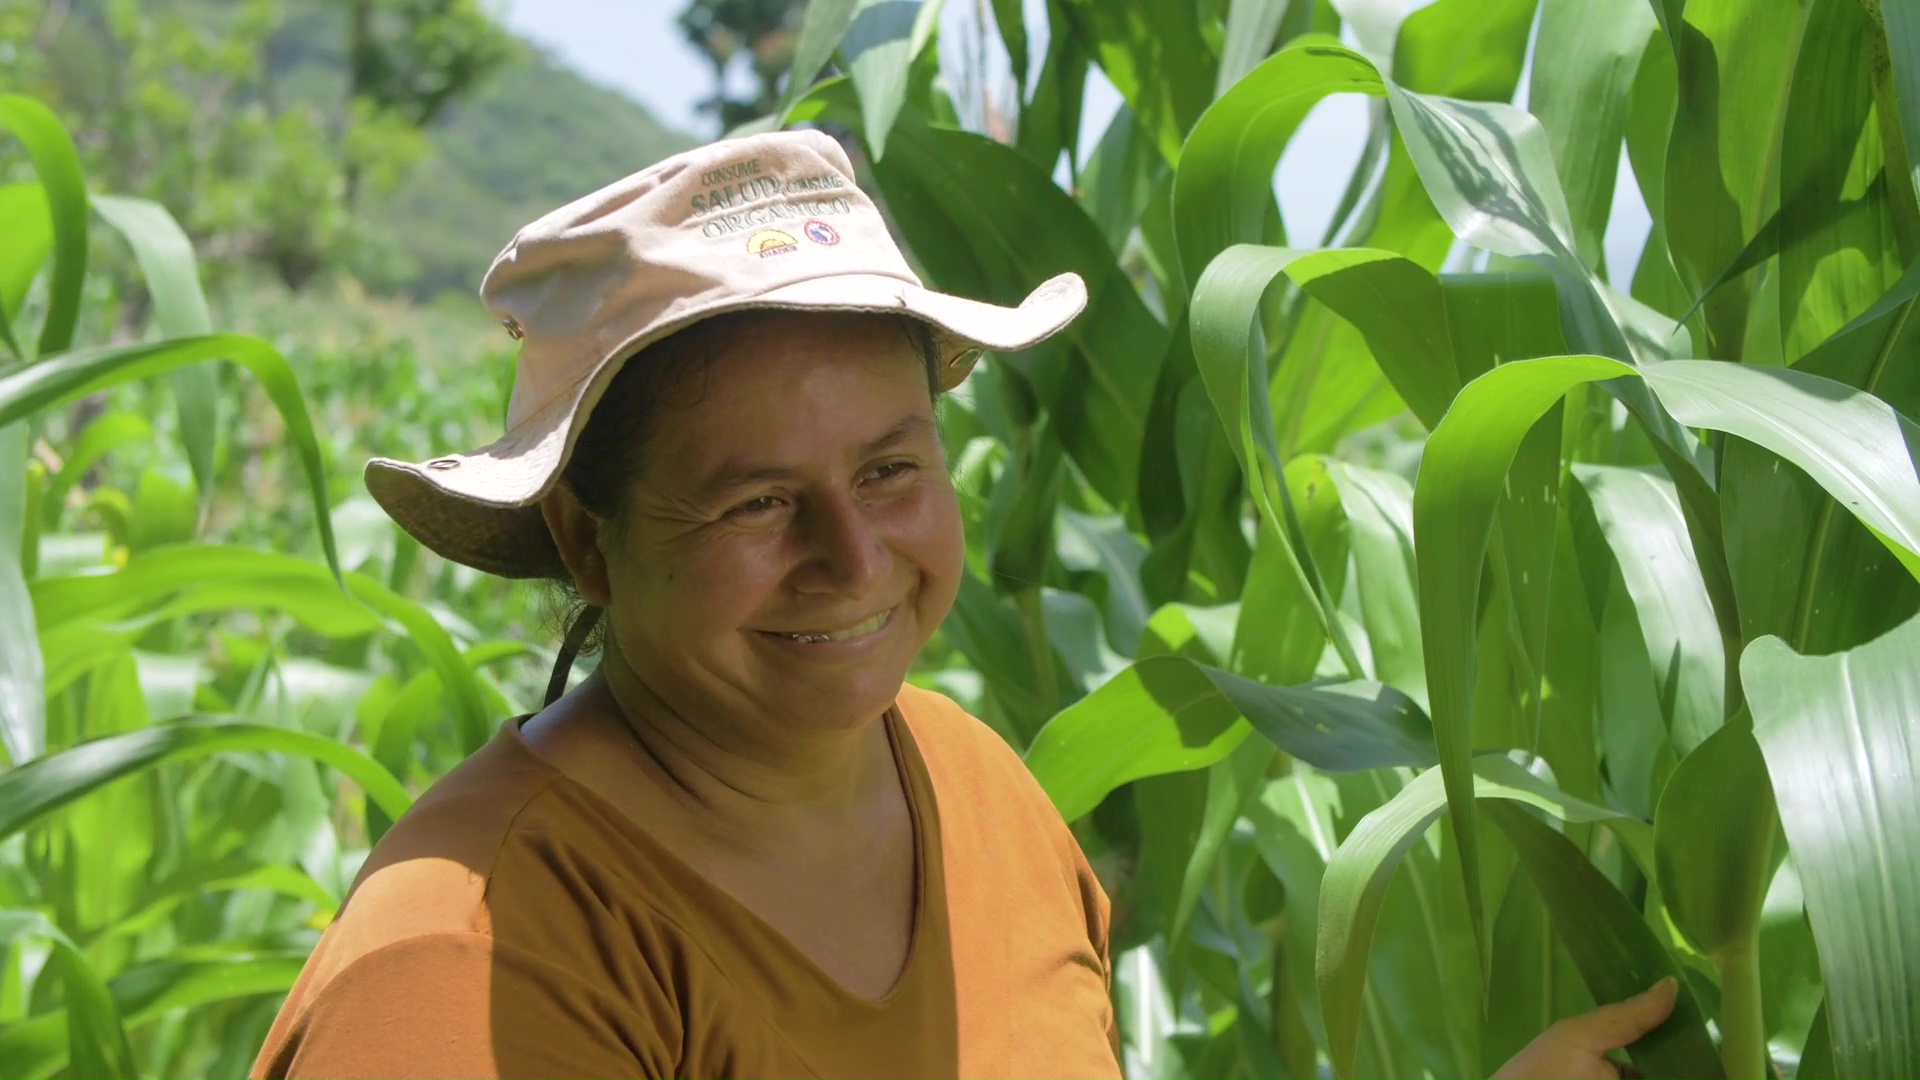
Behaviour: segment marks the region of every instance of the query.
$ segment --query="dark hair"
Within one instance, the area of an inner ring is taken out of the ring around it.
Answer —
[[[663,408],[691,406],[703,398],[712,364],[726,344],[763,322],[798,315],[814,319],[822,313],[759,308],[712,316],[650,345],[626,361],[592,409],[562,476],[587,512],[616,531],[623,527],[631,494],[644,469],[643,447],[652,424]],[[562,664],[569,664],[573,652],[592,653],[604,646],[606,620],[582,625],[595,611],[581,600],[571,578],[564,574],[552,580],[555,594],[550,608],[571,649],[562,648]],[[897,325],[924,364],[930,398],[937,398],[942,359],[928,323],[903,315],[879,314]],[[564,672],[555,670],[554,686],[563,685]]]

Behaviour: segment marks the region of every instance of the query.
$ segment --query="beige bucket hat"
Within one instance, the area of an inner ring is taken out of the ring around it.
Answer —
[[[623,362],[647,346],[710,315],[750,308],[874,312],[912,315],[929,324],[943,359],[942,390],[962,381],[981,350],[1018,350],[1037,344],[1066,326],[1086,305],[1086,289],[1077,274],[1062,274],[1041,284],[1017,308],[1004,307],[928,290],[908,267],[875,205],[856,185],[851,165],[840,145],[822,131],[780,131],[715,143],[677,155],[547,214],[521,230],[491,264],[480,297],[521,346],[505,435],[485,447],[417,463],[375,457],[366,467],[365,482],[374,498],[410,535],[445,558],[514,579],[566,573],[536,504],[560,477],[588,415]]]

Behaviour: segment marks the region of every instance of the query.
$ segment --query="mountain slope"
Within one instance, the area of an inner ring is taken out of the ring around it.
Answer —
[[[693,137],[665,128],[640,106],[619,93],[587,82],[529,43],[525,57],[498,74],[470,100],[457,104],[429,131],[430,152],[399,189],[365,208],[367,217],[392,237],[391,271],[372,275],[370,285],[425,295],[448,288],[475,289],[490,260],[518,228],[545,212],[698,142]]]

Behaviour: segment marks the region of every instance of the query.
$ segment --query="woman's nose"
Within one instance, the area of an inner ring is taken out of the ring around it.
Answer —
[[[809,558],[801,587],[816,589],[830,589],[849,594],[860,594],[883,580],[890,566],[891,551],[861,504],[847,492],[812,499],[803,511],[802,521]]]

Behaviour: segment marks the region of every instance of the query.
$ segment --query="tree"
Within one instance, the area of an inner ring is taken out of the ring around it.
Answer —
[[[677,21],[688,41],[706,57],[714,70],[715,94],[701,103],[701,110],[717,117],[723,131],[772,111],[779,99],[779,84],[793,57],[807,0],[690,0]],[[749,100],[728,95],[727,74],[737,57],[744,53],[757,84],[757,93]]]

